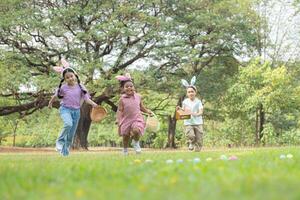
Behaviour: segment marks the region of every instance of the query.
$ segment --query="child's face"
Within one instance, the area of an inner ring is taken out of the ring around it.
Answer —
[[[70,72],[66,72],[64,76],[64,78],[68,85],[75,85],[76,81],[76,77],[74,73]]]
[[[192,88],[188,88],[187,91],[187,95],[189,99],[194,99],[196,95],[196,91]]]
[[[135,89],[133,83],[129,81],[130,82],[126,82],[124,85],[124,92],[128,95],[132,95],[134,93]]]

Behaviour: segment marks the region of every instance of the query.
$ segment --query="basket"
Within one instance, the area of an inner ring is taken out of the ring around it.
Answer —
[[[90,114],[90,117],[93,122],[99,122],[106,117],[107,113],[106,109],[104,107],[98,106],[97,107],[93,107]]]
[[[176,117],[175,115],[176,119],[177,120],[181,120],[190,119],[191,117],[191,112],[189,111],[185,111],[180,109],[176,111]]]
[[[147,116],[146,123],[146,130],[148,130],[152,132],[157,132],[159,129],[159,125],[160,127],[159,121],[156,115],[154,113],[153,116]]]

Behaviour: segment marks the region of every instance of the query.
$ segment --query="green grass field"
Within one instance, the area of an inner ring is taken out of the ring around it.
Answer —
[[[64,158],[54,153],[0,153],[0,200],[15,199],[142,199],[170,199],[174,200],[197,199],[272,199],[300,199],[300,147],[294,147],[284,148],[245,149],[206,151],[200,153],[182,152],[175,151],[146,152],[140,155],[134,155],[132,151],[129,156],[125,157],[118,152],[71,152],[71,156]],[[227,161],[219,159],[222,154],[229,156],[236,155],[239,160]],[[293,158],[280,159],[280,154],[292,154]],[[197,163],[193,162],[196,157],[202,160]],[[171,158],[174,162],[170,164],[165,162]],[[183,163],[177,163],[177,159],[183,159]],[[147,158],[154,162],[146,162]],[[206,161],[210,157],[212,161]]]

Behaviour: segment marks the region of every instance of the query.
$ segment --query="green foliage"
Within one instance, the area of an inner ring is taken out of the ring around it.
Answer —
[[[102,121],[99,123],[92,123],[89,134],[88,141],[90,146],[116,146],[120,147],[121,146],[122,138],[118,136],[118,131],[117,126],[115,123],[115,113],[110,112],[108,116]]]
[[[2,145],[2,142],[5,141],[7,140],[5,139],[8,135],[8,132],[4,130],[4,129],[1,124],[0,129],[0,145]]]
[[[62,127],[62,123],[59,117],[58,110],[50,110],[46,109],[21,119],[17,126],[16,133],[16,146],[29,147],[43,147],[54,146],[56,139],[60,132]],[[11,146],[12,144],[12,136],[14,125],[13,121],[11,121],[9,127],[9,139],[3,144]],[[7,117],[3,117],[2,120],[7,120]]]
[[[45,98],[49,97],[59,82],[59,75],[54,73],[51,67],[57,65],[61,56],[65,56],[78,72],[81,80],[96,97],[105,94],[116,104],[118,100],[118,84],[113,76],[129,71],[134,78],[137,91],[142,94],[145,105],[159,115],[162,129],[156,133],[146,133],[141,141],[147,146],[161,148],[167,142],[168,116],[173,115],[179,98],[185,95],[185,91],[180,82],[181,78],[190,79],[193,75],[197,76],[198,97],[204,101],[205,133],[205,145],[251,145],[254,140],[254,130],[255,112],[258,105],[262,104],[266,115],[265,144],[277,144],[296,143],[299,121],[300,88],[298,79],[299,67],[297,63],[284,66],[256,61],[249,63],[240,63],[247,66],[241,67],[237,58],[249,57],[261,45],[260,34],[265,25],[265,20],[259,16],[254,8],[256,1],[246,0],[211,1],[205,0],[191,0],[146,1],[139,0],[129,1],[57,1],[46,4],[34,1],[6,0],[0,2],[0,39],[3,46],[0,51],[0,107],[19,106],[36,100],[40,94],[45,94]],[[17,144],[23,146],[52,146],[62,126],[57,111],[42,111],[37,114],[24,119],[17,128],[17,137],[27,136]],[[110,112],[110,116],[99,124],[92,124],[88,139],[91,146],[112,145],[121,146],[121,139],[117,134],[114,112]],[[185,138],[183,132],[183,125],[179,122],[176,131],[176,143],[180,146],[185,146]],[[12,126],[8,128],[4,123],[0,123],[1,136],[11,136]],[[21,117],[19,113],[0,119],[0,121],[15,120]],[[54,123],[47,123],[49,119]]]
[[[289,129],[298,127],[297,123],[299,116],[298,106],[300,102],[299,93],[300,88],[297,84],[295,77],[289,72],[286,66],[272,67],[270,63],[265,63],[261,64],[259,60],[251,62],[247,67],[240,67],[239,72],[232,81],[233,83],[228,92],[225,98],[224,116],[241,122],[235,125],[241,128],[241,124],[248,123],[248,127],[252,125],[252,133],[254,133],[255,115],[256,110],[261,104],[266,115],[267,122],[264,132],[266,135],[263,141],[270,144],[276,143],[274,138],[282,133],[280,132],[288,131]],[[243,131],[239,131],[241,134]]]

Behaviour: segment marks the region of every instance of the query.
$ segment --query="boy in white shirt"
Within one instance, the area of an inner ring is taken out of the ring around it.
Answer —
[[[191,81],[190,85],[186,80],[182,80],[182,84],[186,87],[187,95],[188,99],[187,97],[182,103],[182,108],[178,107],[177,108],[177,109],[181,109],[185,111],[189,111],[193,114],[191,114],[191,118],[189,119],[184,120],[185,129],[185,133],[188,140],[189,148],[190,151],[200,151],[202,147],[203,143],[203,120],[202,116],[203,112],[203,105],[201,101],[201,100],[196,97],[197,90],[194,84],[196,80],[195,76],[194,76]]]

